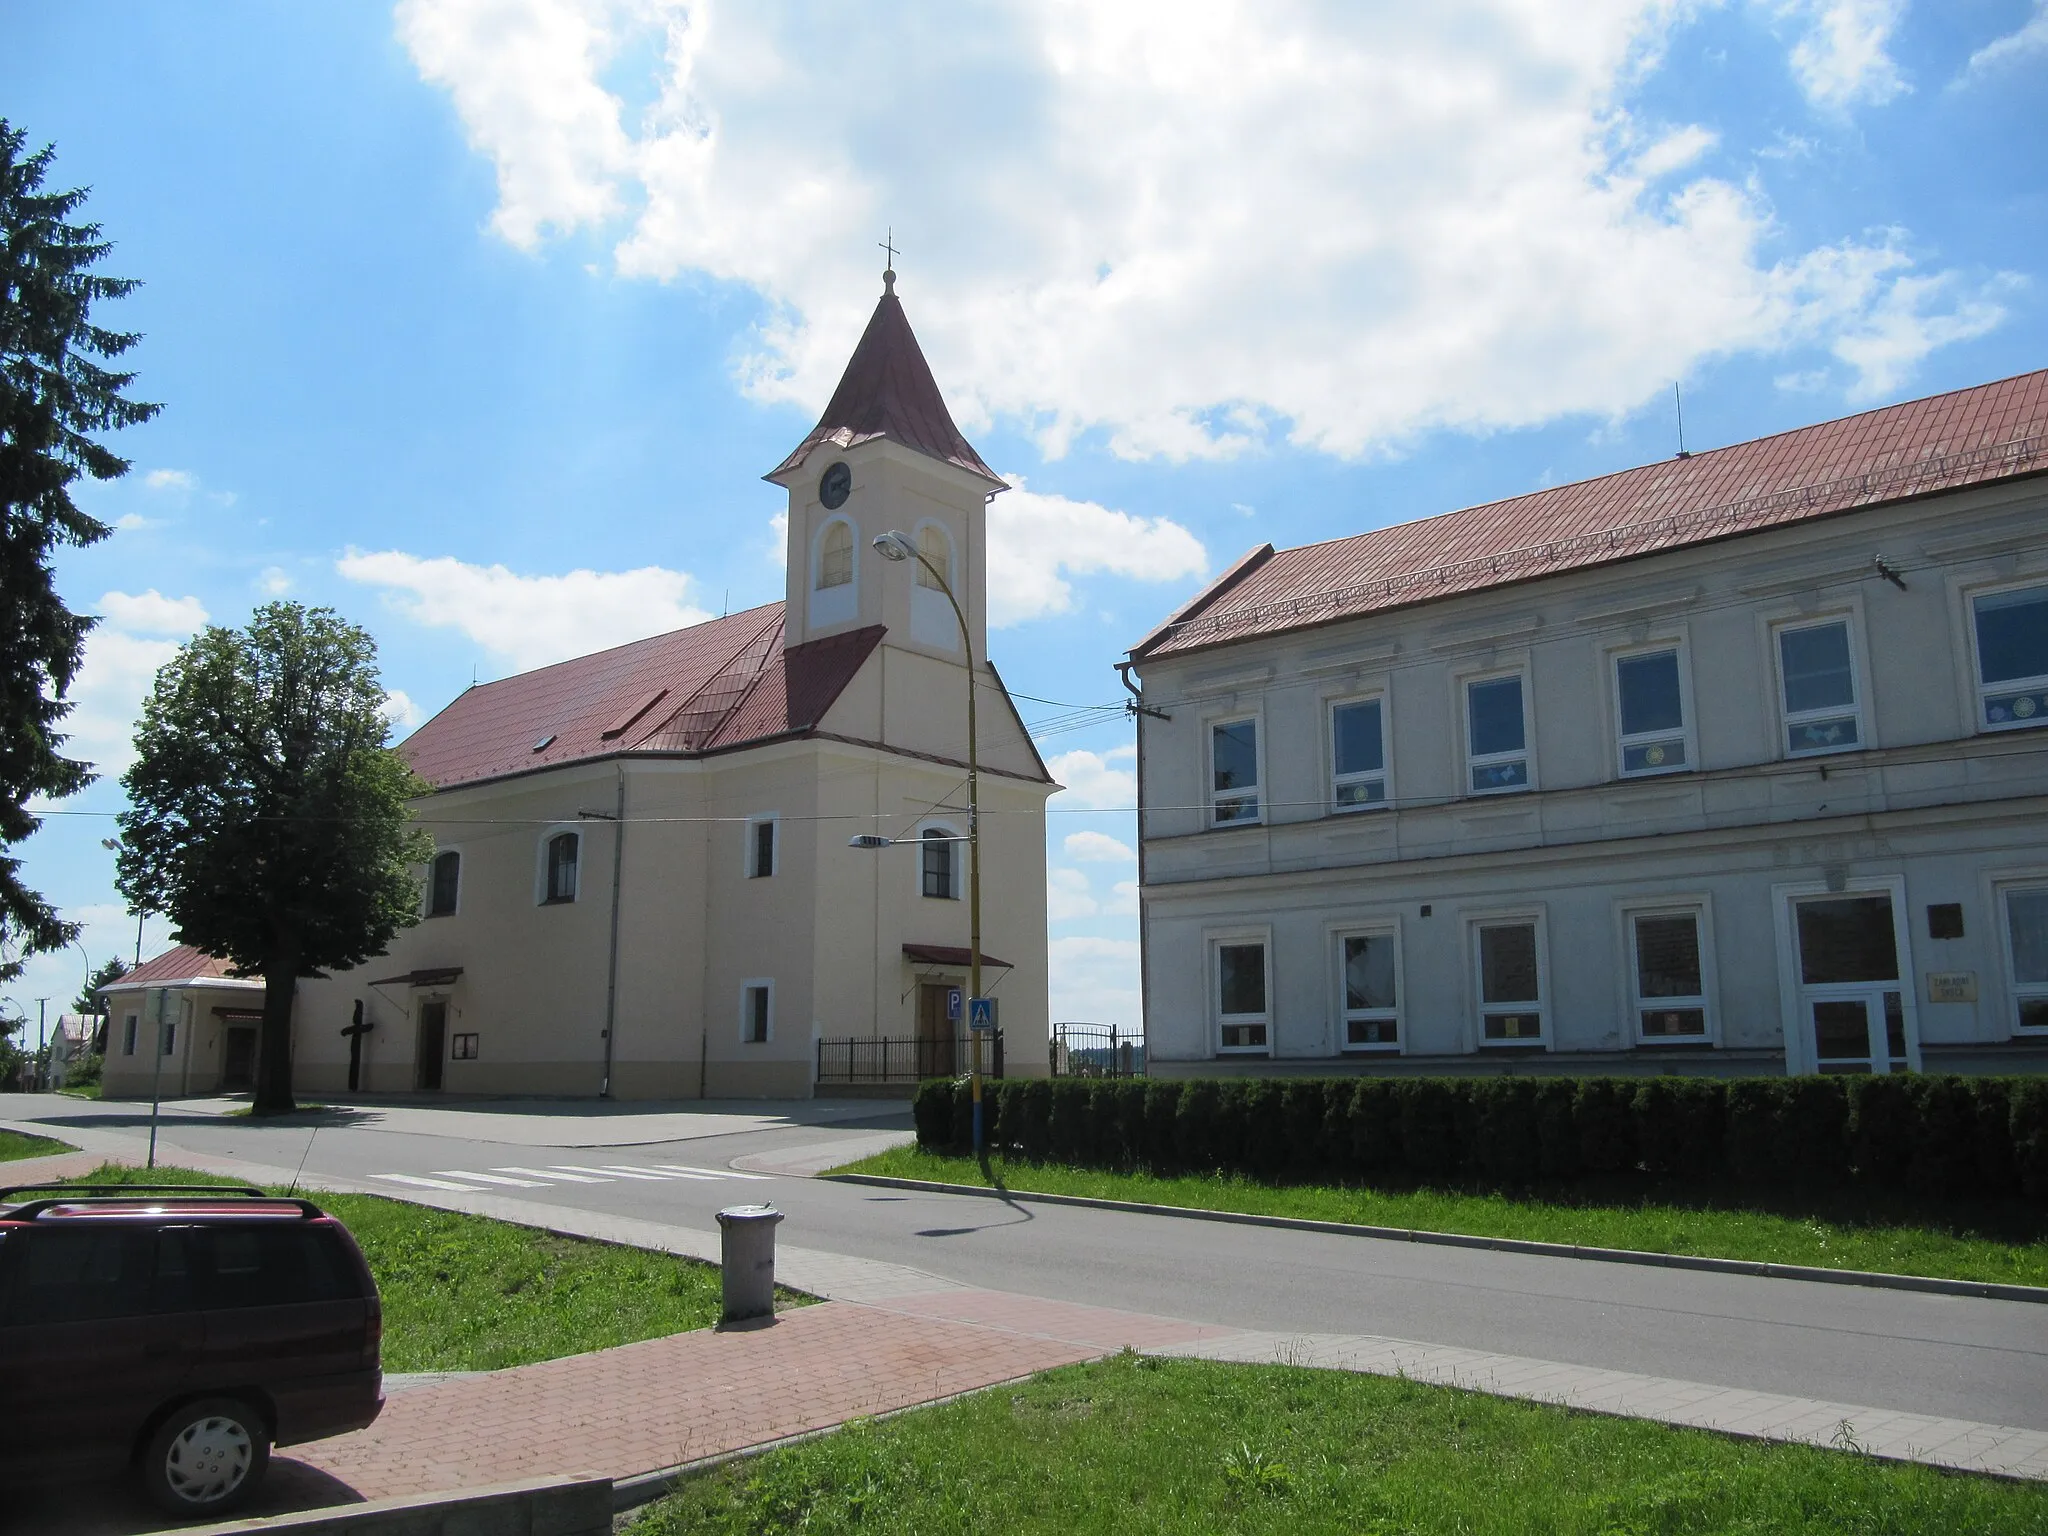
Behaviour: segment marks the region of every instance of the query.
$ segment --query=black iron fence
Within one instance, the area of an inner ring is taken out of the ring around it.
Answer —
[[[1055,1023],[1050,1046],[1050,1070],[1053,1077],[1128,1078],[1145,1075],[1145,1042],[1142,1032],[1123,1030],[1117,1026],[1085,1023]]]
[[[967,1074],[972,1064],[971,1035],[964,1031],[956,1036],[819,1039],[817,1046],[817,1081],[823,1083],[910,1082],[933,1077],[952,1077]],[[982,1069],[985,1077],[1004,1077],[1004,1033],[998,1029],[982,1033]]]

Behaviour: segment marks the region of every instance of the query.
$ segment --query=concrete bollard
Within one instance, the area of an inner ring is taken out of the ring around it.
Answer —
[[[774,1304],[774,1266],[775,1228],[784,1216],[771,1206],[758,1204],[723,1209],[716,1214],[720,1226],[724,1322],[731,1322],[772,1315]]]

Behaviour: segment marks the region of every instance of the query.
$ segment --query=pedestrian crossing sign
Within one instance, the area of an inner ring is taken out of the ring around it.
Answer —
[[[996,1006],[994,998],[978,997],[969,999],[969,1029],[977,1031],[988,1031],[996,1028]]]

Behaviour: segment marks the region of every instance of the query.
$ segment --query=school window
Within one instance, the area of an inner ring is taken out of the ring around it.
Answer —
[[[548,904],[571,903],[577,899],[578,870],[580,837],[575,832],[563,832],[552,837],[546,844],[546,869],[544,902]]]
[[[1634,1006],[1640,1039],[1650,1043],[1703,1038],[1708,1034],[1701,936],[1701,915],[1696,909],[1676,912],[1638,912],[1630,915]]]
[[[955,834],[945,828],[930,828],[921,833],[922,895],[929,898],[959,899],[956,850],[959,844],[953,840]]]
[[[1336,810],[1345,811],[1384,805],[1387,801],[1382,700],[1371,700],[1335,704],[1332,709],[1332,768],[1333,800]]]
[[[1270,1025],[1266,945],[1261,942],[1223,942],[1214,946],[1221,1051],[1267,1051]]]
[[[772,877],[776,871],[776,856],[777,824],[773,818],[759,818],[748,823],[748,848],[747,877],[756,879]]]
[[[1862,743],[1863,734],[1847,619],[1840,619],[1814,624],[1780,628],[1777,632],[1784,734],[1787,755],[1799,756],[1853,749]]]
[[[817,589],[822,590],[850,584],[853,579],[854,543],[852,526],[842,519],[829,524],[823,533],[820,546]]]
[[[1674,647],[1616,657],[1615,681],[1621,775],[1626,776],[1652,775],[1684,769],[1690,766],[1678,650]]]
[[[772,985],[766,982],[747,983],[743,989],[742,1008],[742,1038],[744,1043],[765,1043],[769,1040],[772,1012]]]
[[[1518,674],[1466,683],[1468,741],[1468,787],[1473,794],[1525,790],[1530,787],[1523,677]]]
[[[1538,926],[1531,920],[1514,920],[1481,924],[1477,929],[1477,954],[1482,1042],[1489,1045],[1540,1044],[1545,1036]]]
[[[138,1028],[138,1015],[130,1014],[125,1017],[123,1032],[123,1054],[132,1056],[136,1052]]]
[[[1259,821],[1260,815],[1257,722],[1253,718],[1213,724],[1210,731],[1212,802],[1212,824],[1219,825]]]
[[[2013,1025],[2017,1030],[2048,1032],[2048,885],[2008,888],[2001,892],[2004,909],[2008,970],[2013,1001]]]
[[[1398,1048],[1399,1040],[1396,953],[1396,937],[1391,931],[1340,935],[1340,984],[1343,1000],[1343,1050],[1382,1050]]]
[[[457,908],[460,872],[460,853],[453,851],[444,851],[435,857],[430,868],[430,884],[428,916],[433,917],[455,914]]]
[[[2048,586],[2034,587],[1977,596],[1971,599],[1979,681],[1979,719],[1983,729],[2010,729],[2048,723]]]

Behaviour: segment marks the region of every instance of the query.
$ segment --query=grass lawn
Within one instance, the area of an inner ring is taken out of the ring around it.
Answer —
[[[345,1223],[363,1250],[380,1290],[384,1315],[383,1366],[389,1372],[498,1369],[713,1326],[722,1309],[720,1273],[715,1266],[647,1251],[558,1236],[503,1222],[371,1196],[310,1191],[308,1196]],[[81,1182],[221,1183],[230,1181],[186,1170],[105,1167]],[[802,1304],[810,1299],[784,1292],[779,1306]]]
[[[1706,1199],[1696,1190],[1660,1194],[1653,1186],[1602,1192],[1579,1190],[1538,1198],[1428,1190],[1384,1190],[1301,1185],[1270,1186],[1238,1177],[1202,1176],[1167,1178],[998,1161],[990,1165],[1002,1187],[1017,1190],[1570,1244],[2043,1286],[2048,1286],[2048,1212],[2011,1202],[1973,1206],[1967,1202],[1886,1200],[1855,1191],[1813,1193],[1744,1191]],[[906,1146],[834,1170],[984,1186],[989,1184],[972,1158],[939,1156]]]
[[[745,1461],[687,1482],[629,1526],[629,1536],[707,1536],[711,1533],[1052,1533],[1075,1536],[1212,1531],[1294,1533],[1679,1536],[1683,1533],[1857,1533],[1861,1536],[2020,1536],[2048,1529],[2048,1488],[1955,1475],[1828,1450],[1747,1442],[1644,1422],[1604,1418],[1400,1380],[1285,1367],[1123,1357],[1066,1369]]]
[[[44,1157],[77,1150],[69,1144],[42,1136],[0,1129],[0,1162]]]

